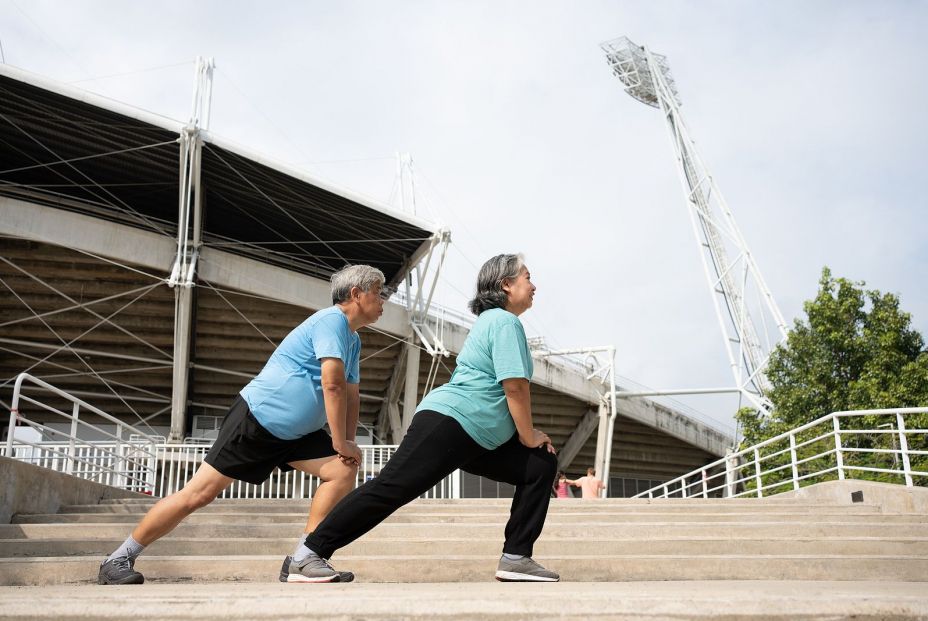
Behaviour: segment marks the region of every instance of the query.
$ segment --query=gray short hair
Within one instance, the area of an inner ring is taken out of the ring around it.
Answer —
[[[377,285],[384,286],[385,278],[381,270],[367,265],[348,265],[332,274],[330,281],[333,305],[348,301],[352,287],[357,287],[367,293]]]
[[[504,280],[516,278],[524,266],[524,257],[520,254],[501,254],[493,257],[484,263],[479,272],[478,276],[475,296],[468,304],[469,308],[475,315],[479,315],[484,311],[493,308],[505,308],[508,298],[502,286]]]

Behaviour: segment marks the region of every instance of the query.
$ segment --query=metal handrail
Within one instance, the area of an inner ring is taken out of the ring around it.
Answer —
[[[213,442],[168,443],[163,436],[149,435],[73,395],[27,373],[21,373],[15,380],[7,440],[0,448],[6,456],[68,474],[114,486],[164,497],[182,488],[198,469]],[[254,485],[237,481],[223,492],[223,498],[309,498],[320,483],[317,477],[296,471],[282,472],[276,470],[264,484]],[[376,476],[397,449],[397,445],[361,445],[362,460],[355,483],[359,485]],[[71,421],[70,434],[28,419],[20,412],[20,403],[28,403]],[[459,498],[461,489],[461,472],[456,470],[421,495],[428,498]],[[26,381],[71,403],[72,409],[70,414],[22,393]],[[63,440],[31,440],[18,437],[15,431],[20,423],[47,435],[65,436]],[[81,410],[88,411],[117,426],[115,434],[79,418]],[[108,439],[101,441],[88,441],[78,437],[78,426],[90,429]]]
[[[31,461],[50,459],[66,473],[137,491],[149,493],[153,491],[156,473],[156,447],[159,438],[147,434],[71,394],[27,373],[21,373],[16,377],[11,405],[8,432],[4,453],[8,457]],[[71,421],[70,433],[65,433],[29,419],[20,411],[20,402],[29,403]],[[71,403],[72,407],[70,414],[22,393],[26,381]],[[28,440],[16,437],[16,429],[19,423],[43,433],[67,436],[67,441],[60,443]],[[117,426],[115,434],[79,418],[82,410],[88,411]],[[78,438],[78,426],[82,426],[111,439],[111,443],[94,443]]]
[[[834,474],[841,480],[860,472],[894,475],[902,478],[906,486],[914,486],[913,477],[928,477],[928,472],[912,468],[911,457],[928,455],[928,450],[909,449],[909,436],[924,436],[928,431],[919,427],[906,429],[905,416],[928,414],[928,407],[911,407],[844,411],[834,412],[746,448],[637,494],[635,497],[657,498],[676,497],[707,497],[720,492],[722,497],[738,497],[752,495],[763,497],[765,492],[784,487],[795,490],[800,488],[800,483]],[[877,428],[842,428],[841,422],[866,416],[893,416],[893,429]],[[844,462],[846,455],[891,455],[894,463],[892,469]],[[889,434],[894,440],[892,448],[875,448],[847,446],[845,441],[870,435],[880,437]],[[810,438],[798,438],[802,433],[826,424],[829,430]],[[800,449],[811,448],[826,441],[830,447],[826,450],[818,450],[812,455],[800,455]],[[821,459],[828,462],[812,471],[800,473],[800,467],[812,466]],[[724,477],[724,484],[709,487],[709,482]],[[780,448],[781,443],[788,443],[787,448]],[[765,449],[773,450],[762,455]],[[785,472],[789,475],[779,479]]]
[[[156,455],[155,468],[157,474],[149,491],[152,495],[164,497],[181,489],[196,473],[211,445],[206,443],[170,443],[162,442],[155,446]],[[237,499],[248,498],[270,499],[283,498],[310,498],[320,483],[318,477],[297,471],[275,471],[264,483],[257,485],[236,481],[221,493],[220,497]],[[354,485],[359,485],[376,476],[396,450],[398,445],[361,445],[362,459]],[[36,452],[28,458],[31,463],[58,471],[64,471],[65,465],[59,456],[68,444],[67,440],[30,443]],[[421,495],[426,498],[460,498],[461,472],[456,470]],[[93,465],[110,452],[116,442],[92,442],[83,451],[81,462]]]

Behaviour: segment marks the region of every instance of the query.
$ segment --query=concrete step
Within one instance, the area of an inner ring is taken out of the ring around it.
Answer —
[[[565,581],[703,580],[708,575],[720,580],[819,580],[825,575],[831,580],[876,581],[928,581],[928,559],[916,556],[894,555],[716,555],[695,556],[675,555],[559,555],[535,557],[547,567],[559,572]],[[338,554],[336,568],[354,571],[360,582],[473,582],[491,580],[498,561],[497,555],[362,556]],[[145,556],[136,567],[145,574],[148,581],[269,582],[276,580],[283,555],[269,556]],[[0,566],[0,584],[9,586],[89,583],[96,579],[100,559],[84,557],[37,557],[6,559]]]
[[[535,546],[535,555],[554,556],[565,551],[575,555],[665,555],[670,554],[692,556],[725,554],[748,555],[873,555],[928,556],[928,537],[885,538],[881,537],[779,537],[766,539],[722,537],[608,538],[567,538],[543,535]],[[425,556],[439,552],[450,555],[474,554],[491,555],[500,553],[502,544],[501,536],[476,540],[457,538],[388,538],[366,536],[339,551],[339,555],[388,556]],[[145,556],[221,556],[262,555],[278,549],[282,556],[295,546],[297,536],[272,538],[200,538],[166,537],[146,548]],[[121,544],[125,538],[97,539],[66,538],[62,539],[0,539],[0,558],[18,557],[79,556],[105,557]]]
[[[430,621],[455,621],[497,619],[503,621],[533,621],[555,617],[562,621],[649,621],[656,620],[699,621],[743,619],[754,621],[832,621],[839,619],[905,621],[928,618],[928,597],[922,584],[910,582],[690,581],[621,582],[537,584],[504,584],[485,579],[475,583],[393,584],[352,583],[348,584],[303,585],[274,583],[154,584],[121,588],[89,586],[0,587],[0,603],[5,618],[73,621],[90,619],[147,621],[162,620],[205,621],[239,619],[258,621],[292,621],[296,619],[323,618],[329,621],[355,621],[359,619]]]
[[[579,539],[591,537],[646,538],[660,538],[670,536],[756,538],[783,537],[877,537],[898,538],[926,536],[924,523],[877,523],[830,521],[793,522],[749,521],[727,522],[721,526],[716,522],[677,522],[577,523],[546,524],[543,536]],[[62,523],[49,523],[0,525],[0,539],[124,539],[132,530],[134,523]],[[295,538],[303,530],[304,522],[283,523],[253,522],[247,523],[197,522],[188,519],[177,527],[168,537],[205,538],[215,539],[230,538]],[[456,523],[450,532],[448,524],[420,524],[385,522],[374,528],[365,538],[419,538],[427,540],[452,536],[466,540],[501,539],[505,524],[500,521],[488,524]]]
[[[567,501],[550,504],[548,515],[584,515],[601,513],[610,515],[643,514],[659,513],[664,514],[680,513],[685,514],[716,514],[728,513],[743,514],[764,513],[772,511],[771,506],[718,503],[687,506],[679,504],[671,505],[642,504],[638,506]],[[251,503],[217,501],[199,510],[198,513],[231,513],[270,514],[306,512],[311,504],[310,500],[298,501],[266,501]],[[450,511],[483,514],[507,515],[511,504],[463,504],[455,506],[444,504],[422,504],[414,503],[400,508],[395,514],[444,514]],[[82,505],[65,505],[59,508],[59,514],[77,513],[96,514],[133,514],[141,516],[149,510],[153,503],[120,503],[116,504]],[[777,506],[774,510],[779,513],[810,514],[827,514],[839,511],[847,511],[859,514],[880,514],[880,507],[873,505],[853,505],[844,509],[829,505],[796,505]]]
[[[656,521],[681,523],[702,521],[727,522],[752,521],[763,522],[803,522],[811,520],[826,521],[928,524],[928,515],[908,514],[884,514],[868,512],[860,513],[849,511],[822,512],[813,514],[772,511],[757,513],[751,512],[741,513],[729,512],[719,513],[597,512],[564,514],[555,512],[547,516],[547,524],[565,523],[646,522]],[[398,512],[387,518],[384,522],[425,524],[432,523],[505,523],[508,514],[502,512],[482,513],[460,511],[443,513],[426,513]],[[306,521],[307,512],[278,513],[204,512],[198,511],[185,519],[190,523],[253,523],[257,521],[265,523],[298,523]],[[13,524],[46,523],[136,523],[142,514],[104,513],[58,513],[54,514],[19,514],[13,517]]]
[[[613,498],[586,500],[580,498],[558,499],[552,498],[552,506],[559,504],[567,505],[580,504],[603,506],[641,506],[651,504],[669,506],[679,505],[692,506],[703,504],[740,505],[756,506],[760,504],[781,506],[800,505],[834,506],[835,502],[814,498],[803,498],[778,495],[762,498],[744,497],[724,499],[718,498],[676,498],[658,499],[636,498]],[[468,498],[458,499],[436,498],[417,498],[407,505],[411,507],[454,506],[510,506],[511,498]],[[269,503],[295,503],[308,502],[309,498],[300,499],[288,498],[217,498],[213,503],[242,505]],[[127,498],[103,498],[99,504],[153,504],[158,501],[158,497],[135,497]]]

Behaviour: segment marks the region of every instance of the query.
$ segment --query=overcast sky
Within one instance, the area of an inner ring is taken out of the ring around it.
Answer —
[[[453,241],[437,301],[462,311],[479,265],[496,252],[524,251],[538,289],[534,308],[523,317],[529,335],[544,334],[553,347],[616,345],[618,374],[654,388],[729,386],[732,381],[661,114],[627,96],[605,62],[598,43],[624,35],[667,56],[683,102],[683,114],[788,323],[802,315],[802,302],[815,294],[821,269],[900,295],[918,330],[928,334],[928,223],[924,193],[928,87],[928,2],[783,1],[677,2],[506,1],[154,2],[0,0],[0,42],[7,63],[175,118],[188,117],[196,55],[216,58],[211,131],[386,203],[396,180],[396,151],[411,153],[416,174],[418,215],[450,227]],[[694,398],[687,402],[728,425],[738,401],[728,398]]]

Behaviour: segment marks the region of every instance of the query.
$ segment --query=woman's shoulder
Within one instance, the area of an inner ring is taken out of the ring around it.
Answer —
[[[515,325],[522,326],[521,322],[518,317],[514,314],[501,308],[493,308],[485,311],[480,314],[477,321],[483,325],[495,327],[505,325]]]

